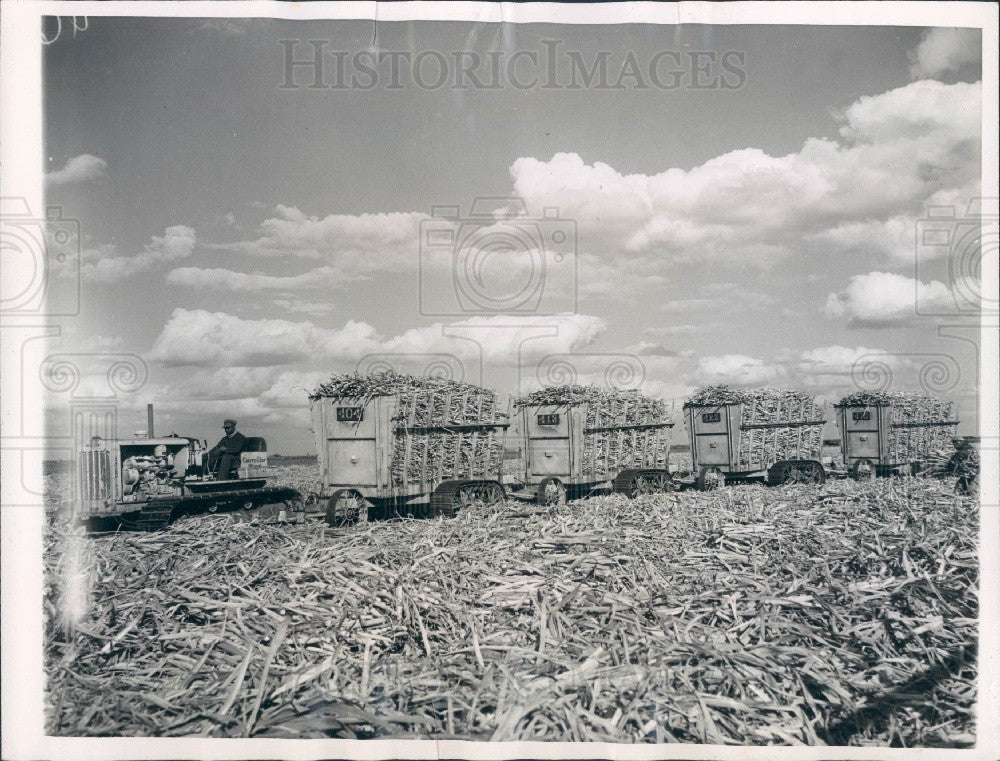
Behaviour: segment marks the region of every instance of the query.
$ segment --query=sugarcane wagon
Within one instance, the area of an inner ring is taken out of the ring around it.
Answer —
[[[844,466],[850,475],[860,479],[881,476],[918,474],[937,454],[952,449],[958,420],[954,417],[952,404],[929,396],[897,392],[866,392],[845,396],[836,406],[842,438],[842,453]]]
[[[500,478],[504,435],[509,423],[509,412],[499,409],[495,392],[474,385],[440,378],[423,378],[388,371],[376,373],[333,376],[310,395],[310,408],[319,464],[321,489],[326,502],[326,521],[336,526],[366,518],[371,510],[381,517],[450,514],[475,502],[500,503],[507,498]]]
[[[711,386],[699,390],[683,405],[690,442],[693,484],[702,491],[717,488],[729,482],[764,478],[769,485],[789,483],[822,483],[828,474],[821,461],[822,447],[822,429],[826,421],[814,397],[793,390],[779,389],[738,390],[723,386]]]
[[[206,512],[241,510],[250,514],[288,519],[299,519],[304,513],[301,493],[292,488],[268,485],[268,460],[266,439],[254,436],[247,437],[235,476],[222,478],[209,467],[207,443],[203,440],[174,434],[155,437],[152,405],[148,405],[148,429],[129,439],[108,439],[94,437],[76,453],[76,500],[79,518],[94,528],[118,526],[147,531],[159,530],[182,515]]]
[[[669,466],[670,440],[673,424],[662,401],[631,391],[584,386],[557,386],[543,389],[516,400],[514,404],[522,450],[521,469],[509,482],[512,497],[542,504],[556,504],[600,490],[609,490],[634,497],[647,493],[668,492],[676,487]]]

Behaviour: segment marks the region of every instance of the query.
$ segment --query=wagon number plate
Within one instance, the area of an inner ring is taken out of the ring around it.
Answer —
[[[560,421],[560,414],[555,413],[553,414],[541,414],[537,415],[537,424],[541,426],[552,426],[559,425]]]
[[[856,411],[852,412],[852,417],[853,421],[867,421],[871,420],[871,412],[867,410],[863,411]]]
[[[361,422],[363,418],[363,407],[338,407],[336,411],[336,418],[338,422]]]
[[[703,423],[717,423],[721,422],[721,412],[711,412],[709,413],[702,413],[701,418]]]

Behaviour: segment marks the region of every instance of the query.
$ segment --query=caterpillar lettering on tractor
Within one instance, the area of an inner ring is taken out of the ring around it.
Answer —
[[[698,390],[685,404],[695,484],[701,490],[715,489],[729,481],[764,479],[771,485],[787,483],[822,483],[828,475],[821,461],[823,417],[821,408],[812,396],[785,389],[736,390],[722,385]]]
[[[310,395],[310,406],[320,470],[321,489],[327,499],[326,522],[333,526],[364,520],[371,512],[382,517],[452,514],[473,502],[502,503],[507,497],[500,479],[504,436],[510,416],[498,409],[495,391],[443,378],[425,378],[388,371],[367,374],[335,375]]]
[[[644,494],[673,491],[676,484],[669,467],[670,438],[673,425],[662,402],[631,390],[566,385],[545,388],[516,400],[522,457],[519,472],[509,480],[513,497],[542,504],[554,504],[606,489],[634,497]]]
[[[207,447],[200,439],[173,434],[157,437],[153,435],[152,405],[148,405],[149,424],[147,432],[130,439],[103,439],[95,436],[77,455],[77,493],[81,519],[96,527],[111,524],[149,531],[160,529],[183,514],[239,509],[280,515],[283,511],[286,518],[299,517],[304,511],[300,494],[295,489],[267,485],[267,447],[264,438],[247,436],[235,478],[218,479],[208,466]]]

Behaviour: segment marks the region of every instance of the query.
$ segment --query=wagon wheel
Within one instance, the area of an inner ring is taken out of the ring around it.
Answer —
[[[258,520],[269,522],[288,522],[295,519],[292,516],[303,511],[302,500],[288,499],[255,503],[250,501],[245,502],[240,513],[243,519],[247,522]]]
[[[669,475],[665,473],[655,472],[650,473],[642,473],[635,476],[630,483],[628,491],[629,496],[633,498],[643,495],[655,494],[671,492],[675,489],[675,485]]]
[[[851,476],[856,480],[870,480],[874,478],[875,474],[875,468],[869,459],[858,459],[853,465],[851,469]]]
[[[253,517],[255,504],[250,500],[246,500],[239,506],[238,519],[244,522],[250,522]]]
[[[339,489],[328,500],[325,518],[326,523],[331,526],[337,527],[354,524],[367,518],[367,508],[364,498],[357,492],[350,489]]]
[[[725,477],[721,470],[714,466],[707,466],[702,468],[697,478],[697,489],[704,491],[709,491],[717,489],[725,485]]]
[[[482,485],[481,493],[483,502],[488,505],[495,505],[500,504],[506,501],[506,494],[502,485],[495,482],[487,482]]]
[[[452,494],[450,505],[446,508],[446,513],[452,515],[456,515],[459,511],[484,501],[482,484],[474,483],[468,483],[457,487]]]
[[[781,483],[786,484],[817,484],[822,483],[825,479],[825,474],[820,465],[814,462],[792,462],[785,465],[782,472]]]
[[[284,510],[279,512],[278,518],[282,521],[282,511],[285,514],[283,520],[286,522],[298,522],[305,516],[305,500],[291,498],[283,501]]]
[[[481,492],[480,485],[476,484],[469,484],[459,488],[456,492],[453,506],[457,509],[469,507],[481,501]]]
[[[536,492],[536,503],[545,506],[566,504],[567,499],[567,491],[565,486],[559,479],[552,477],[546,477],[539,485]]]

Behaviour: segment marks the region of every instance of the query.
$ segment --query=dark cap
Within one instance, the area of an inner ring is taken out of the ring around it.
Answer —
[[[223,423],[224,426],[231,425],[236,426],[237,422],[236,420],[232,419],[225,419]]]

